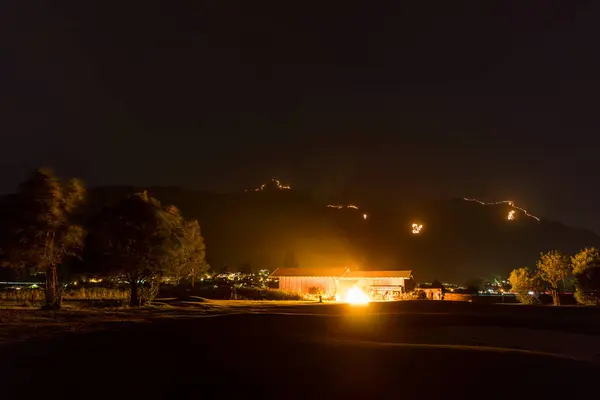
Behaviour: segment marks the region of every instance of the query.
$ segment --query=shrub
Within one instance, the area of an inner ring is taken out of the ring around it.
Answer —
[[[70,290],[63,292],[63,300],[129,300],[129,293],[127,290],[115,288],[97,287],[87,288],[81,287],[79,288]]]
[[[586,293],[584,291],[581,287],[577,287],[574,293],[574,297],[578,304],[585,305],[595,305],[596,303],[596,299],[592,294]]]
[[[322,295],[324,292],[324,290],[320,287],[313,287],[309,288],[309,294],[312,295],[319,296],[317,295]]]
[[[214,286],[198,286],[193,289],[189,288],[177,287],[163,288],[160,292],[160,296],[173,297],[197,296],[209,299],[231,299],[233,290],[231,286],[222,285],[215,288]],[[296,292],[289,292],[277,289],[253,287],[239,287],[235,289],[237,299],[244,300],[304,300],[303,295]]]
[[[303,300],[303,296],[296,292],[289,292],[277,289],[263,289],[252,287],[250,288],[239,288],[237,291],[239,298],[249,300]]]
[[[43,290],[34,288],[21,288],[17,289],[12,288],[0,291],[0,301],[14,301],[18,303],[28,304],[26,303],[34,304],[37,302],[42,302],[45,298]]]
[[[159,292],[160,288],[160,284],[157,279],[143,283],[138,290],[138,295],[140,300],[142,304],[150,305],[152,301],[156,298]]]
[[[539,299],[528,293],[534,290],[537,282],[536,274],[532,272],[527,268],[519,268],[514,270],[510,273],[509,280],[513,291],[520,302],[524,304],[537,304]]]
[[[532,305],[538,304],[541,302],[540,301],[536,296],[528,294],[529,293],[516,292],[516,297],[519,302],[523,304]]]
[[[286,291],[275,289],[266,289],[266,295],[265,300],[303,300],[303,296],[299,293]]]

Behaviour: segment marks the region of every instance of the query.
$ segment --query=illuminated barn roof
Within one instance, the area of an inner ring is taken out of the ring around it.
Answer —
[[[339,277],[343,276],[348,269],[345,267],[339,267],[335,268],[279,268],[274,271],[271,277]]]
[[[344,278],[401,278],[410,279],[412,276],[412,270],[377,270],[373,271],[349,271],[342,276]]]
[[[340,268],[280,268],[275,270],[271,276],[276,278],[279,277],[328,277],[351,278],[399,278],[412,279],[412,270],[395,270],[373,271],[351,271],[347,268],[342,267]]]

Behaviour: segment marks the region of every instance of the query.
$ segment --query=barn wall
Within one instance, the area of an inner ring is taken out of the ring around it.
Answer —
[[[352,286],[357,285],[361,287],[368,287],[373,285],[382,286],[404,286],[404,278],[354,278],[352,279],[348,278],[344,278],[340,281],[344,282],[344,286]]]
[[[375,285],[382,286],[380,285],[391,286],[404,286],[404,278],[374,278],[372,279],[364,279],[368,285]]]
[[[308,294],[311,288],[317,287],[322,289],[326,293],[330,293],[334,294],[336,289],[336,279],[332,277],[279,277],[279,289],[287,291],[294,291],[306,294]]]
[[[285,276],[279,278],[279,287],[281,290],[298,292],[305,294],[309,294],[311,288],[321,288],[325,294],[334,295],[339,292],[344,293],[352,286],[357,285],[364,290],[368,290],[369,286],[373,285],[392,286],[405,286],[405,278],[346,278],[324,277],[305,277]]]

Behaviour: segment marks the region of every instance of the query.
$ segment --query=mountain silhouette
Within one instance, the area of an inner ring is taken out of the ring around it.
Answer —
[[[349,203],[324,204],[294,190],[280,190],[272,186],[262,190],[223,194],[217,194],[176,187],[149,187],[147,191],[163,203],[178,206],[186,218],[198,219],[207,245],[207,261],[215,268],[228,267],[230,271],[249,264],[254,269],[266,268],[272,270],[285,264],[292,253],[299,267],[326,267],[347,266],[353,269],[412,269],[417,279],[426,280],[436,279],[460,283],[472,278],[483,278],[495,275],[505,276],[514,268],[535,265],[540,253],[554,249],[573,254],[583,247],[600,245],[600,237],[591,231],[567,226],[544,218],[536,219],[507,203],[487,205],[461,199],[415,202],[419,206],[405,207],[390,204],[367,210]],[[131,187],[99,187],[90,189],[86,215],[91,215],[103,206],[142,189]],[[423,226],[417,235],[413,233],[412,223]],[[514,219],[508,220],[511,211]]]
[[[275,185],[267,185],[261,189],[219,194],[176,187],[147,187],[112,186],[89,188],[86,205],[79,215],[80,222],[84,224],[104,206],[118,201],[128,195],[145,190],[163,203],[178,206],[185,218],[199,220],[207,248],[207,261],[215,270],[274,269],[293,262],[300,267],[349,267],[353,269],[412,269],[417,280],[436,280],[463,283],[468,279],[505,276],[514,268],[527,266],[534,267],[540,253],[554,249],[573,254],[585,246],[600,246],[600,237],[591,231],[567,226],[544,218],[536,219],[510,203],[486,205],[462,199],[438,201],[411,201],[412,206],[389,204],[365,207],[348,203],[324,204],[300,192]],[[4,218],[11,212],[14,194],[0,197]],[[414,234],[413,223],[422,228]],[[512,211],[512,219],[507,218]]]

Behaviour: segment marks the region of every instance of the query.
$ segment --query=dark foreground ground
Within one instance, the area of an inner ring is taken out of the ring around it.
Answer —
[[[545,394],[572,396],[579,393],[595,393],[600,371],[600,313],[594,309],[511,306],[486,306],[426,301],[371,304],[367,307],[352,307],[345,305],[259,305],[234,308],[234,313],[201,315],[147,322],[113,324],[93,333],[64,333],[0,347],[0,398],[34,398],[50,388],[56,395],[51,398],[156,398],[381,398],[423,398],[434,396],[453,398],[478,398],[508,396],[515,398],[539,397]]]

